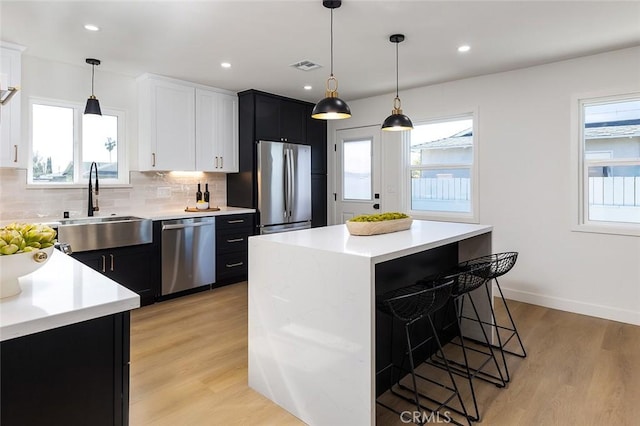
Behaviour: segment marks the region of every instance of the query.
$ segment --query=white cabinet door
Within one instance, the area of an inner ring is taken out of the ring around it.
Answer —
[[[164,170],[187,171],[195,170],[195,89],[190,86],[162,80],[148,79],[140,82],[140,127],[139,136],[140,150],[139,154],[140,170]]]
[[[238,107],[237,96],[201,89],[196,89],[196,170],[216,172],[238,172]]]
[[[21,93],[17,92],[8,103],[0,107],[0,167],[18,168],[22,168],[26,166],[27,153],[26,146],[22,143],[21,134],[21,123],[20,119],[21,107]],[[21,79],[21,51],[9,48],[2,47],[0,50],[0,86],[4,91],[9,87],[19,87]]]

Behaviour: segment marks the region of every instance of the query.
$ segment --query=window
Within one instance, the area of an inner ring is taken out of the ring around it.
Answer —
[[[640,95],[582,100],[580,104],[580,146],[581,192],[581,223],[592,226],[617,227],[640,230]]]
[[[64,186],[87,183],[91,163],[96,162],[101,183],[128,184],[128,168],[126,167],[124,135],[125,116],[123,112],[103,108],[103,116],[83,115],[84,105],[37,99],[30,99],[31,125],[31,155],[32,161],[28,174],[28,183]]]
[[[409,152],[410,163],[409,167],[410,193],[408,199],[410,204],[408,209],[415,215],[428,216],[435,219],[452,219],[466,221],[476,221],[476,198],[474,194],[475,180],[475,166],[474,129],[473,116],[469,114],[416,125],[410,133]]]
[[[346,200],[372,200],[372,140],[370,139],[343,141],[343,152],[343,198]]]

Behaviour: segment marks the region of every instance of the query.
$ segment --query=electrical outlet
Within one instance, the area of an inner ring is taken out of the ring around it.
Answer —
[[[170,198],[171,196],[171,188],[169,187],[158,187],[157,190],[157,198]]]

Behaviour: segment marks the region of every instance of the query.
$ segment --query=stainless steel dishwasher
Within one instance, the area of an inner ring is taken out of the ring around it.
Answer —
[[[162,221],[161,246],[162,271],[161,288],[162,296],[211,284],[215,282],[215,217],[210,217],[196,218]]]

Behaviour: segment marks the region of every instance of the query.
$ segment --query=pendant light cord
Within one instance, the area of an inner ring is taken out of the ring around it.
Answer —
[[[94,79],[95,65],[92,64],[92,94],[92,98],[94,95]]]
[[[399,84],[399,79],[398,77],[399,73],[398,69],[399,67],[398,44],[400,43],[396,42],[395,45],[396,43],[396,98],[400,97],[399,96],[399,88],[398,90]]]
[[[333,77],[333,8],[331,9],[330,28],[330,47],[331,65],[330,76]]]

